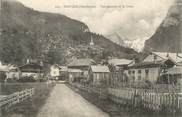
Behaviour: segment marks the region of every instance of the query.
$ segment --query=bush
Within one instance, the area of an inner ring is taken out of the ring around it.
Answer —
[[[0,82],[4,82],[6,78],[6,74],[4,73],[0,73]]]
[[[22,77],[16,81],[20,82],[36,82],[36,81],[33,76],[24,76],[26,77]]]
[[[13,83],[17,82],[17,79],[15,78],[8,78],[7,81],[9,83]]]

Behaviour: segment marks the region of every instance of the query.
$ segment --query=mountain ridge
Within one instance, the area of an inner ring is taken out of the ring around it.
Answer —
[[[16,1],[12,2],[6,1],[3,0],[2,5],[0,18],[1,20],[0,34],[1,38],[0,43],[0,60],[9,63],[13,63],[20,64],[24,63],[28,59],[42,59],[50,63],[66,63],[70,59],[75,58],[93,58],[96,60],[106,59],[110,56],[115,56],[120,57],[131,58],[135,55],[138,54],[132,49],[120,46],[112,42],[108,39],[101,35],[90,32],[88,26],[81,22],[60,14],[50,13],[37,11],[27,7],[20,3]],[[95,45],[91,47],[89,44],[92,37]]]
[[[152,35],[150,39],[146,40],[145,44],[144,51],[151,51],[168,52],[182,52],[182,3],[180,0],[176,0],[173,5],[172,5],[168,11],[168,13],[166,17],[161,24],[157,29],[155,33]]]

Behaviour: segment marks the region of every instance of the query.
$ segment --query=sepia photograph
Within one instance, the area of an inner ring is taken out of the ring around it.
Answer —
[[[182,0],[0,0],[0,117],[181,117],[182,115]]]

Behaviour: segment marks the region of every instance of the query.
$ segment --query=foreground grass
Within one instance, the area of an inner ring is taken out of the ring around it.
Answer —
[[[35,88],[35,95],[27,100],[10,108],[8,111],[3,113],[3,117],[36,117],[36,116],[38,113],[40,108],[44,105],[46,100],[49,96],[50,93],[54,86],[54,84],[49,84],[49,85],[45,83],[11,83],[7,84],[1,84],[1,95],[6,95],[10,94],[14,92],[23,90],[27,88]]]

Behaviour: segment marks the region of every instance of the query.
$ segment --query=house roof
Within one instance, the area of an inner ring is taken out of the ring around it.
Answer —
[[[95,64],[95,61],[92,59],[76,59],[74,60],[67,65],[69,66],[89,66]]]
[[[24,65],[19,67],[20,71],[25,72],[38,72],[43,71],[43,66],[37,64],[31,63],[27,64]]]
[[[144,68],[153,67],[166,66],[166,65],[171,67],[175,65],[175,64],[171,59],[167,59],[167,60],[158,61],[154,62],[145,62],[137,63],[131,66],[128,67],[130,68]]]
[[[178,66],[182,66],[182,62],[178,62],[177,65]]]
[[[132,61],[133,60],[123,59],[110,59],[108,62],[108,63],[113,65],[116,66],[123,65],[127,65],[131,63]]]
[[[59,65],[57,64],[53,64],[55,65],[51,65],[51,67],[56,68],[57,68],[61,69]]]
[[[166,60],[166,59],[170,59],[169,58],[175,61],[176,63],[181,62],[182,62],[182,53],[175,53],[161,52],[151,52],[154,54]]]
[[[0,66],[0,71],[4,71],[4,72],[9,70],[8,67],[9,66],[1,65]]]
[[[110,71],[108,67],[109,66],[104,66],[98,65],[100,66],[92,66],[90,67],[92,71],[92,72],[99,73],[109,73]]]
[[[75,73],[82,73],[83,71],[79,69],[68,69],[68,72]]]
[[[182,67],[174,67],[169,69],[168,69],[166,73],[163,74],[182,74]]]
[[[68,71],[68,67],[66,66],[58,66],[60,67],[60,71]]]
[[[17,68],[12,65],[2,65],[1,61],[0,63],[0,71],[4,71],[4,72],[14,69],[15,69]]]

